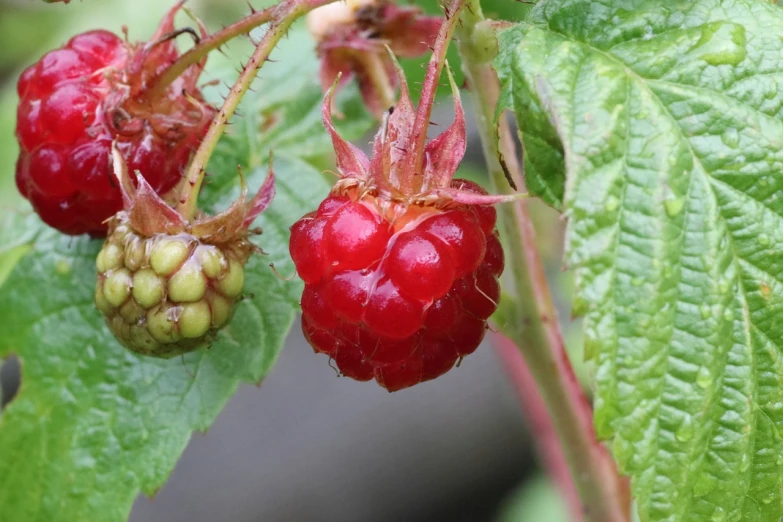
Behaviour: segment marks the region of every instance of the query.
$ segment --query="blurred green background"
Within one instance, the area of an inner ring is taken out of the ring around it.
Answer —
[[[69,4],[48,4],[38,0],[0,0],[0,213],[24,211],[28,208],[25,201],[17,194],[13,179],[14,167],[18,151],[14,134],[17,98],[15,88],[16,79],[25,66],[37,60],[43,53],[64,43],[73,35],[88,29],[103,28],[119,33],[127,26],[131,40],[147,39],[166,10],[172,6],[170,0],[74,0]],[[519,423],[519,447],[514,449],[516,457],[509,456],[518,468],[513,477],[503,483],[499,501],[491,501],[495,507],[479,510],[471,520],[495,520],[499,522],[563,522],[569,519],[567,510],[557,492],[538,470],[530,466],[529,457],[534,450]],[[568,321],[570,279],[559,271],[562,225],[554,212],[536,204],[534,211],[541,235],[546,240],[540,245],[551,269],[552,279],[563,314],[570,345],[578,353],[582,350],[578,324]],[[203,20],[211,31],[235,20],[248,10],[245,0],[191,0],[187,6]],[[525,4],[508,0],[493,0],[484,5],[486,13],[496,18],[520,19],[529,8]],[[463,172],[472,177],[481,178],[483,171],[479,149],[474,136]],[[157,512],[148,510],[142,501],[142,508],[134,510],[134,520],[186,520],[176,514],[177,510]],[[497,414],[513,417],[520,414],[507,384],[497,384],[505,398],[499,402],[506,406]],[[422,60],[405,63],[411,85],[416,85],[423,76]],[[229,44],[227,53],[238,64],[245,58],[246,46]],[[437,11],[435,0],[428,0],[421,3],[428,11]],[[453,68],[458,71],[457,55],[449,55]],[[502,379],[502,372],[495,368],[491,374],[493,379]],[[580,364],[578,369],[583,378],[588,378],[587,368]],[[351,520],[325,516],[322,520]],[[263,2],[252,2],[255,8],[263,7]],[[447,520],[437,515],[428,520]],[[443,105],[446,112],[451,111],[449,103]],[[270,476],[279,470],[269,470]],[[170,487],[176,491],[179,483]],[[219,496],[214,501],[222,502]]]

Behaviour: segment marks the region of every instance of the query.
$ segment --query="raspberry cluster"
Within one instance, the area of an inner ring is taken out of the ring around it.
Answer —
[[[158,32],[158,40],[147,44],[129,44],[112,33],[101,30],[87,32],[74,37],[63,47],[49,52],[23,72],[17,84],[19,98],[16,133],[20,148],[16,169],[17,187],[47,224],[67,234],[89,234],[103,237],[107,232],[106,220],[122,208],[120,193],[111,170],[111,146],[115,139],[130,169],[142,171],[155,191],[165,194],[179,182],[182,171],[210,120],[214,110],[204,104],[195,83],[201,68],[196,65],[161,93],[151,96],[145,90],[146,82],[167,67],[179,55],[173,43],[164,34],[172,29],[173,13],[169,13]]]
[[[209,341],[230,319],[234,303],[241,295],[244,283],[244,265],[252,249],[247,242],[241,240],[224,245],[210,245],[189,234],[143,236],[135,231],[128,221],[127,213],[121,212],[112,221],[110,227],[111,232],[97,258],[98,279],[95,294],[95,304],[103,314],[110,329],[119,341],[134,352],[166,358],[191,351]]]
[[[458,205],[445,209],[414,205],[388,211],[371,196],[359,197],[357,190],[335,193],[322,202],[318,210],[303,217],[291,229],[290,252],[305,286],[302,303],[304,333],[316,351],[330,356],[343,374],[358,380],[374,379],[391,392],[443,375],[461,358],[473,352],[484,337],[488,319],[496,309],[500,291],[497,279],[503,271],[503,253],[495,228],[496,213],[493,207]],[[451,185],[462,190],[484,193],[479,186],[464,180],[453,180]]]

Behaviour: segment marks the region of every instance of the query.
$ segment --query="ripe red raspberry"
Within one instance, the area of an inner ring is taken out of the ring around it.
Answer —
[[[343,192],[336,191],[323,202],[317,211],[306,215],[292,227],[291,254],[306,285],[302,300],[304,333],[315,349],[332,357],[342,373],[359,380],[375,378],[383,386],[392,391],[434,378],[448,371],[458,359],[472,353],[483,339],[489,317],[495,311],[500,293],[497,279],[503,269],[503,252],[496,234],[494,209],[459,204],[445,208],[411,205],[395,218],[384,214],[382,198],[368,195],[362,197],[355,188]],[[475,184],[455,179],[452,186],[477,191]]]
[[[442,375],[463,357],[473,352],[485,336],[487,321],[497,307],[500,294],[498,279],[503,270],[503,252],[495,230],[496,212],[491,205],[509,198],[489,195],[473,182],[451,179],[466,150],[465,123],[457,89],[451,79],[455,100],[455,120],[443,134],[425,144],[431,100],[423,101],[415,115],[401,74],[401,99],[375,139],[372,161],[336,133],[331,120],[331,94],[326,95],[323,108],[324,123],[331,134],[342,178],[318,208],[295,223],[291,229],[290,252],[305,287],[301,302],[304,334],[316,352],[327,354],[334,360],[341,373],[358,380],[374,380],[392,392]],[[433,93],[437,75],[431,71],[427,78]]]
[[[190,223],[165,203],[138,173],[138,189],[134,190],[119,152],[115,149],[115,168],[123,196],[125,209],[110,219],[109,227],[110,233],[96,260],[98,274],[95,295],[95,303],[115,337],[130,350],[145,355],[168,358],[194,350],[209,343],[230,320],[234,305],[241,297],[244,284],[244,265],[256,247],[248,240],[248,226],[269,203],[274,195],[274,177],[271,173],[253,200],[246,204],[246,190],[230,209],[214,217],[204,216]]]
[[[150,43],[129,44],[114,34],[102,30],[92,31],[75,36],[63,47],[49,52],[22,73],[17,85],[19,97],[16,133],[20,148],[16,171],[16,182],[20,193],[29,200],[44,222],[67,234],[106,235],[107,226],[104,221],[122,208],[120,193],[111,172],[111,144],[115,139],[130,168],[144,172],[147,180],[157,193],[166,193],[180,181],[182,170],[212,117],[213,109],[204,104],[196,83],[204,63],[194,65],[160,94],[152,95],[144,89],[150,80],[177,58],[178,52],[172,40],[173,20],[178,5],[164,19]]]

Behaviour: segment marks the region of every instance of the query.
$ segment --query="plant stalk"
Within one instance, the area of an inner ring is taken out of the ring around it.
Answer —
[[[500,207],[499,216],[515,289],[518,321],[505,326],[504,331],[515,343],[523,355],[535,379],[549,411],[579,496],[584,520],[592,522],[628,522],[630,518],[630,498],[626,481],[620,478],[615,465],[606,448],[597,439],[593,425],[591,408],[575,376],[566,351],[541,258],[536,243],[535,230],[531,222],[527,200],[522,199]],[[480,136],[494,191],[510,192],[499,157],[504,157],[508,169],[519,190],[524,190],[524,183],[510,127],[504,118],[500,120],[497,136],[493,129],[494,114],[500,91],[497,75],[486,58],[487,42],[474,40],[474,30],[484,19],[478,0],[469,0],[457,29],[457,39],[467,83],[473,95]]]
[[[234,114],[243,96],[249,89],[259,70],[268,59],[270,54],[280,40],[296,20],[312,10],[335,0],[284,0],[268,10],[272,22],[267,31],[258,43],[254,52],[227,96],[221,108],[215,115],[184,176],[185,182],[177,208],[181,215],[187,219],[192,219],[196,213],[198,195],[206,172],[206,166],[229,121]]]
[[[244,18],[206,37],[180,56],[159,75],[151,80],[148,84],[147,89],[151,94],[159,94],[172,83],[190,67],[198,63],[212,51],[218,49],[233,38],[248,33],[255,28],[269,22],[272,18],[277,6],[273,6],[266,9],[255,11]]]
[[[511,339],[499,333],[494,335],[492,341],[496,352],[516,392],[526,419],[534,436],[534,442],[539,456],[550,479],[557,487],[568,505],[572,521],[579,522],[583,520],[582,505],[568,466],[563,448],[560,444],[552,419],[533,375],[518,347]]]

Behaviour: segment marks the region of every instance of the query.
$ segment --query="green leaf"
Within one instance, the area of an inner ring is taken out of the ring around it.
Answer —
[[[520,122],[518,133],[525,147],[523,158],[525,181],[529,192],[554,208],[561,210],[565,183],[565,173],[563,148],[555,130],[551,125],[548,117],[534,96],[527,92],[528,86],[524,81],[515,83],[511,65],[516,56],[508,50],[515,49],[524,34],[520,31],[508,30],[499,34],[498,41],[500,52],[494,63],[502,86],[502,92],[496,111],[496,119],[503,117],[504,110],[514,110],[520,114],[525,114],[525,122]]]
[[[32,248],[32,244],[39,233],[43,230],[44,226],[33,212],[29,209],[24,213],[17,211],[10,211],[0,216],[0,286],[4,282],[8,275],[21,258]]]
[[[783,369],[781,312],[783,308],[783,126],[783,10],[760,0],[626,1],[552,0],[537,5],[526,24],[509,30],[498,66],[508,81],[528,157],[555,136],[565,158],[563,170],[539,171],[550,187],[566,176],[563,205],[568,221],[566,264],[577,272],[577,309],[585,311],[586,348],[596,362],[597,393],[595,419],[601,437],[613,437],[613,449],[623,472],[630,474],[642,521],[778,521],[783,513]]]
[[[287,248],[290,225],[305,213],[315,208],[330,187],[319,171],[300,157],[322,156],[329,148],[320,119],[320,95],[314,74],[294,74],[290,71],[308,50],[293,36],[279,54],[292,57],[289,63],[269,63],[255,84],[257,93],[242,103],[242,114],[218,148],[210,166],[210,177],[201,199],[203,209],[212,212],[224,209],[240,194],[237,166],[241,164],[250,189],[257,189],[265,177],[270,145],[276,147],[277,198],[255,223],[264,233],[254,239],[266,254],[253,256],[246,268],[246,298],[238,306],[234,317],[210,348],[169,361],[139,357],[125,350],[114,340],[93,305],[95,277],[94,259],[101,242],[62,236],[49,229],[38,232],[39,223],[22,225],[11,236],[0,230],[0,260],[4,251],[25,244],[30,251],[16,264],[0,290],[0,358],[16,352],[23,364],[22,390],[0,418],[0,518],[19,522],[41,522],[53,520],[117,522],[125,520],[139,490],[152,495],[165,481],[194,430],[206,430],[240,382],[259,382],[273,365],[294,319],[302,289],[300,281],[284,281],[268,266],[273,263],[282,275],[295,273]],[[350,107],[359,107],[357,100],[348,93],[337,107],[348,114]],[[274,112],[278,129],[262,134],[268,127],[258,124]],[[370,120],[358,118],[354,130]],[[19,230],[29,239],[20,242]]]

